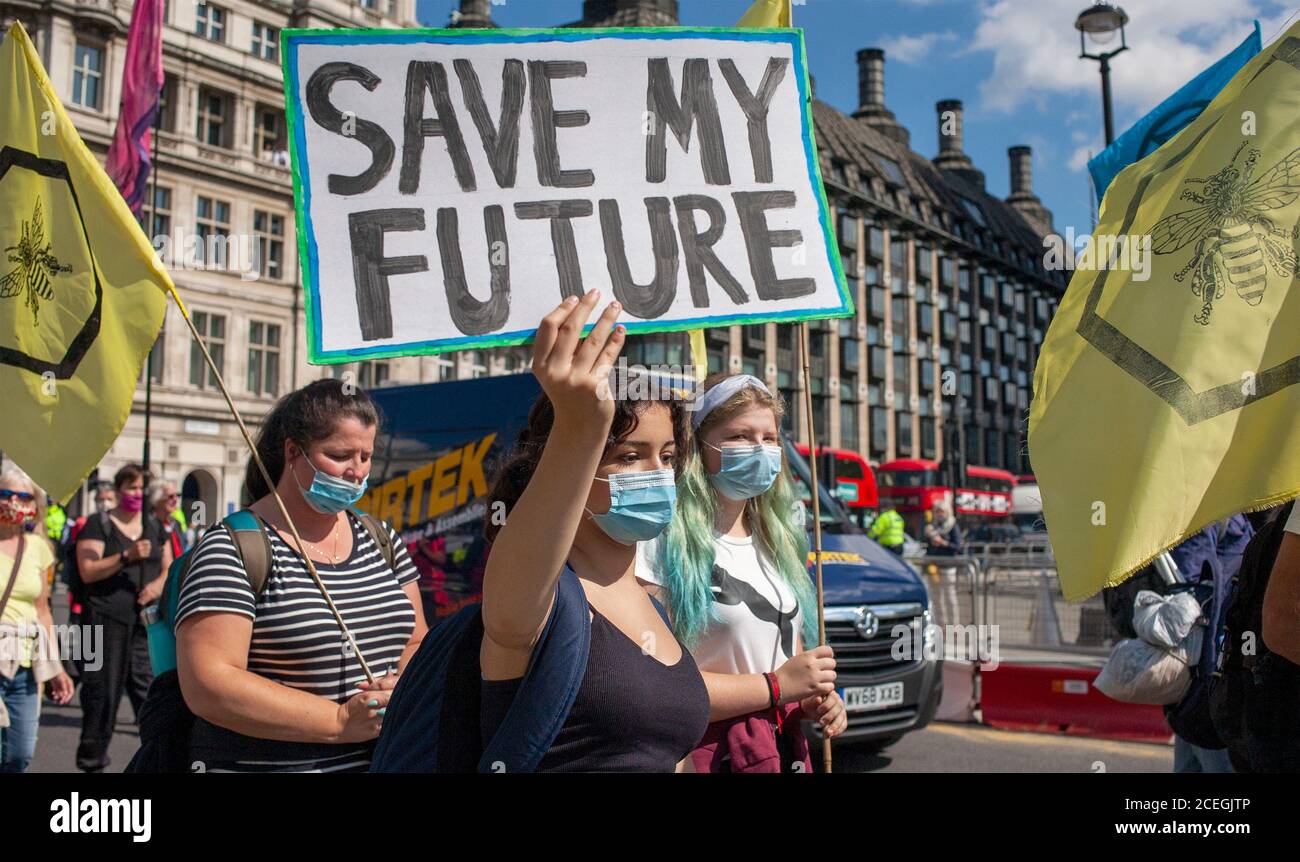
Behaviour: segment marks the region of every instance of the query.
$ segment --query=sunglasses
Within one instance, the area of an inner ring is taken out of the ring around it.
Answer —
[[[17,498],[23,502],[29,502],[35,499],[33,494],[26,492],[16,491],[9,489],[0,489],[0,499],[6,499]]]

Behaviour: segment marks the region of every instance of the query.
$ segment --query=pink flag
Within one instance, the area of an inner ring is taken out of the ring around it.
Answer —
[[[113,141],[108,152],[106,170],[133,212],[138,216],[145,201],[149,174],[151,169],[151,131],[158,113],[164,77],[162,62],[162,41],[164,0],[136,0],[129,29],[120,109]]]

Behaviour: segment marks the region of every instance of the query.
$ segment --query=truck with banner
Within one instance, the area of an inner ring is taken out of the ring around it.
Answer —
[[[510,451],[541,388],[530,373],[462,381],[381,388],[369,391],[382,413],[382,428],[376,442],[368,495],[358,505],[391,524],[400,535],[418,569],[425,614],[431,626],[462,607],[479,600],[489,547],[481,530],[495,469]],[[916,571],[869,539],[839,501],[821,485],[820,490],[827,639],[836,652],[840,691],[849,711],[849,726],[840,741],[881,748],[932,720],[942,694],[942,661],[930,650],[913,648],[932,637],[928,591]],[[787,438],[783,448],[796,485],[806,493],[812,482],[807,462]],[[810,724],[805,730],[814,737],[818,734]]]

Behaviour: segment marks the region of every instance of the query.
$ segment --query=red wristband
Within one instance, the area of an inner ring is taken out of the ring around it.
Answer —
[[[780,707],[780,688],[779,681],[775,673],[769,672],[763,674],[769,688],[770,702],[770,707],[775,708]]]

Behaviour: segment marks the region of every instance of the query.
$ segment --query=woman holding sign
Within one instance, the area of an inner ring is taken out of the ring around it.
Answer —
[[[690,759],[696,771],[784,772],[812,770],[800,724],[802,717],[818,721],[829,738],[841,734],[847,723],[843,704],[834,689],[835,664],[830,646],[803,649],[816,641],[816,598],[807,570],[808,545],[803,523],[794,520],[795,498],[783,461],[779,429],[785,406],[760,380],[748,375],[716,375],[706,380],[692,416],[695,443],[678,482],[679,504],[675,518],[661,540],[641,546],[636,576],[666,598],[677,636],[690,646],[710,691],[710,729]]]
[[[621,306],[611,302],[584,341],[579,337],[600,296],[594,290],[579,301],[571,297],[544,318],[536,333],[532,367],[545,393],[534,403],[514,457],[503,466],[488,502],[486,531],[492,545],[485,572],[482,601],[443,622],[424,643],[395,692],[373,767],[377,771],[490,771],[494,772],[673,771],[699,741],[709,717],[708,694],[693,658],[672,633],[662,608],[638,584],[634,571],[636,544],[658,535],[673,517],[678,454],[688,446],[689,424],[682,404],[668,400],[618,400],[608,393],[609,371],[625,343],[625,329],[614,325]]]

